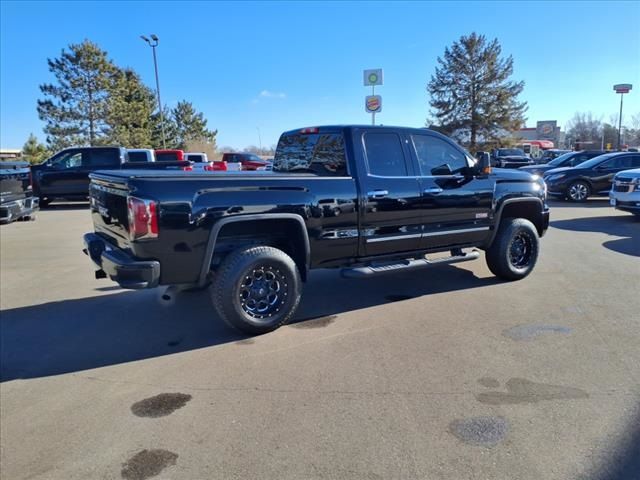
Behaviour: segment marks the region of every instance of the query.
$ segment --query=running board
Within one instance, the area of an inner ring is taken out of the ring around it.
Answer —
[[[375,264],[359,267],[341,269],[342,278],[363,278],[398,272],[400,271],[415,270],[445,264],[453,264],[477,259],[480,255],[479,251],[475,250],[465,254],[457,255],[430,260],[426,258],[422,259],[404,260],[394,262]]]

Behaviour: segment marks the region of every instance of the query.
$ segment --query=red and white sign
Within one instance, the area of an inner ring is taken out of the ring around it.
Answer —
[[[371,113],[377,113],[381,111],[382,107],[382,100],[380,95],[371,95],[365,97],[365,108],[366,112]]]
[[[613,86],[614,91],[621,94],[628,93],[632,88],[632,84],[618,84]]]

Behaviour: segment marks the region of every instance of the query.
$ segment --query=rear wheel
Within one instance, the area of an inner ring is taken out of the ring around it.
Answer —
[[[297,309],[301,295],[301,280],[296,264],[285,252],[272,247],[260,246],[236,250],[226,257],[215,274],[210,290],[213,304],[218,313],[228,325],[249,334],[262,334],[275,330],[289,321]]]
[[[39,201],[39,207],[42,208],[46,208],[50,205],[52,200],[48,198],[40,198]]]
[[[568,186],[566,195],[569,200],[575,202],[583,202],[587,199],[591,192],[590,185],[583,181],[576,181]]]
[[[520,218],[506,218],[501,221],[497,234],[485,255],[487,264],[492,273],[501,278],[508,280],[518,280],[527,276],[533,269],[537,261],[539,250],[539,238],[535,226],[528,220]]]

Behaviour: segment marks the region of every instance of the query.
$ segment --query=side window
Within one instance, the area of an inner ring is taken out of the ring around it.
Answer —
[[[587,155],[578,155],[572,159],[570,163],[570,166],[575,166],[589,159],[589,156]]]
[[[114,149],[97,149],[95,150],[90,150],[88,153],[88,166],[95,167],[107,167],[116,166],[120,164],[119,156],[119,152]]]
[[[321,176],[343,176],[347,175],[346,159],[345,154],[343,136],[337,133],[329,133],[303,134],[295,134],[283,135],[279,140],[274,160],[274,171],[304,172],[311,173]]]
[[[603,169],[612,169],[631,168],[632,164],[632,156],[626,155],[628,156],[622,156],[616,157],[605,162],[602,166]]]
[[[374,132],[365,134],[364,141],[369,173],[374,175],[385,176],[407,176],[408,172],[400,137],[394,133],[381,133]]]
[[[80,167],[82,164],[82,152],[74,151],[70,151],[62,154],[52,160],[52,167],[59,170]]]
[[[636,155],[632,156],[631,164],[631,168],[640,168],[640,155]]]
[[[434,136],[428,135],[413,135],[412,139],[421,172],[423,176],[444,175],[460,172],[464,168],[469,166],[465,155],[447,142]]]

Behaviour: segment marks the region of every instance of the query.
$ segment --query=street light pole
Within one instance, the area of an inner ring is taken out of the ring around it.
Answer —
[[[158,101],[158,106],[160,115],[162,138],[163,148],[166,149],[165,132],[164,127],[164,123],[163,112],[160,94],[159,80],[157,63],[156,48],[159,42],[159,38],[154,34],[150,34],[151,40],[145,36],[141,34],[141,38],[152,48],[154,64],[156,84],[156,89]]]
[[[619,124],[618,131],[617,148],[619,152],[622,146],[621,141],[621,127],[622,119],[623,99],[623,95],[629,93],[632,89],[632,84],[619,84],[613,86],[613,90],[621,96],[620,101]]]
[[[623,99],[623,93],[620,93],[620,103],[619,124],[618,135],[617,148],[619,152],[621,149],[621,123],[622,119]]]

